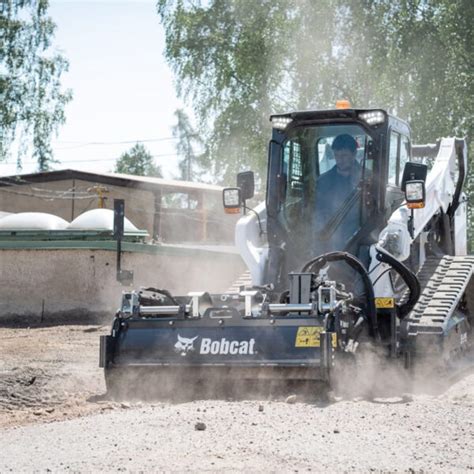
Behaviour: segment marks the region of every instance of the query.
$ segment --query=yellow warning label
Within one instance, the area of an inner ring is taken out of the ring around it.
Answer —
[[[295,347],[307,347],[320,347],[320,333],[324,331],[322,327],[312,327],[299,327],[296,336]],[[336,333],[332,333],[332,346],[336,348],[337,338]]]
[[[388,297],[378,297],[380,298],[375,298],[375,305],[377,309],[383,309],[394,308],[394,298]]]

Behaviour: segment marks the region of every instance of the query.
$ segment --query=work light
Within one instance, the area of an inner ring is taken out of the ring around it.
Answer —
[[[284,116],[274,116],[272,117],[271,118],[271,122],[273,127],[281,130],[283,130],[294,120],[290,117]]]
[[[364,112],[359,114],[359,117],[363,120],[369,125],[374,125],[382,123],[385,121],[385,114],[381,111],[376,111]]]

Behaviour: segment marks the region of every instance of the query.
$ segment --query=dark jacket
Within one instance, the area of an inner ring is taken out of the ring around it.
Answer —
[[[340,174],[335,166],[327,172],[320,176],[316,184],[315,226],[316,238],[321,238],[321,231],[325,231],[328,223],[331,219],[341,208],[347,199],[352,195],[360,181],[362,169],[358,163],[355,163],[353,173],[347,177]],[[329,243],[325,246],[328,250],[342,250],[349,239],[359,229],[360,199],[352,207],[329,239]]]

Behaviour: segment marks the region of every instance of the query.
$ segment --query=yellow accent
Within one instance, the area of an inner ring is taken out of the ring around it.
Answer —
[[[375,305],[377,309],[381,309],[394,308],[394,298],[386,297],[378,297],[380,298],[375,298]]]
[[[337,100],[336,103],[336,109],[350,109],[351,107],[351,105],[349,101],[345,99],[341,99],[343,100]]]
[[[296,336],[295,347],[305,348],[303,347],[320,347],[320,333],[325,330],[321,327],[316,327],[313,326],[309,327],[299,327]],[[337,346],[337,337],[336,333],[332,333],[332,346],[335,347]]]

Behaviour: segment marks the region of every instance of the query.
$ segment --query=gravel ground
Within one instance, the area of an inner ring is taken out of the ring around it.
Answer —
[[[420,472],[466,472],[474,469],[474,375],[467,375],[444,391],[428,395],[419,390],[411,394],[393,394],[388,398],[340,400],[332,403],[302,401],[292,396],[286,401],[247,401],[202,400],[183,403],[143,403],[112,402],[103,397],[104,388],[101,373],[97,366],[98,335],[107,329],[96,326],[58,326],[49,328],[0,328],[0,437],[2,441],[0,472],[17,471],[57,472],[124,471],[231,471]]]
[[[197,401],[181,404],[130,405],[125,403],[105,412],[72,420],[5,429],[2,433],[2,451],[0,471],[67,471],[202,471],[262,471],[395,472],[463,472],[474,469],[473,447],[474,429],[474,376],[469,376],[440,397],[421,396],[365,401],[346,401],[325,405],[302,403],[244,401],[236,402],[214,401]]]

